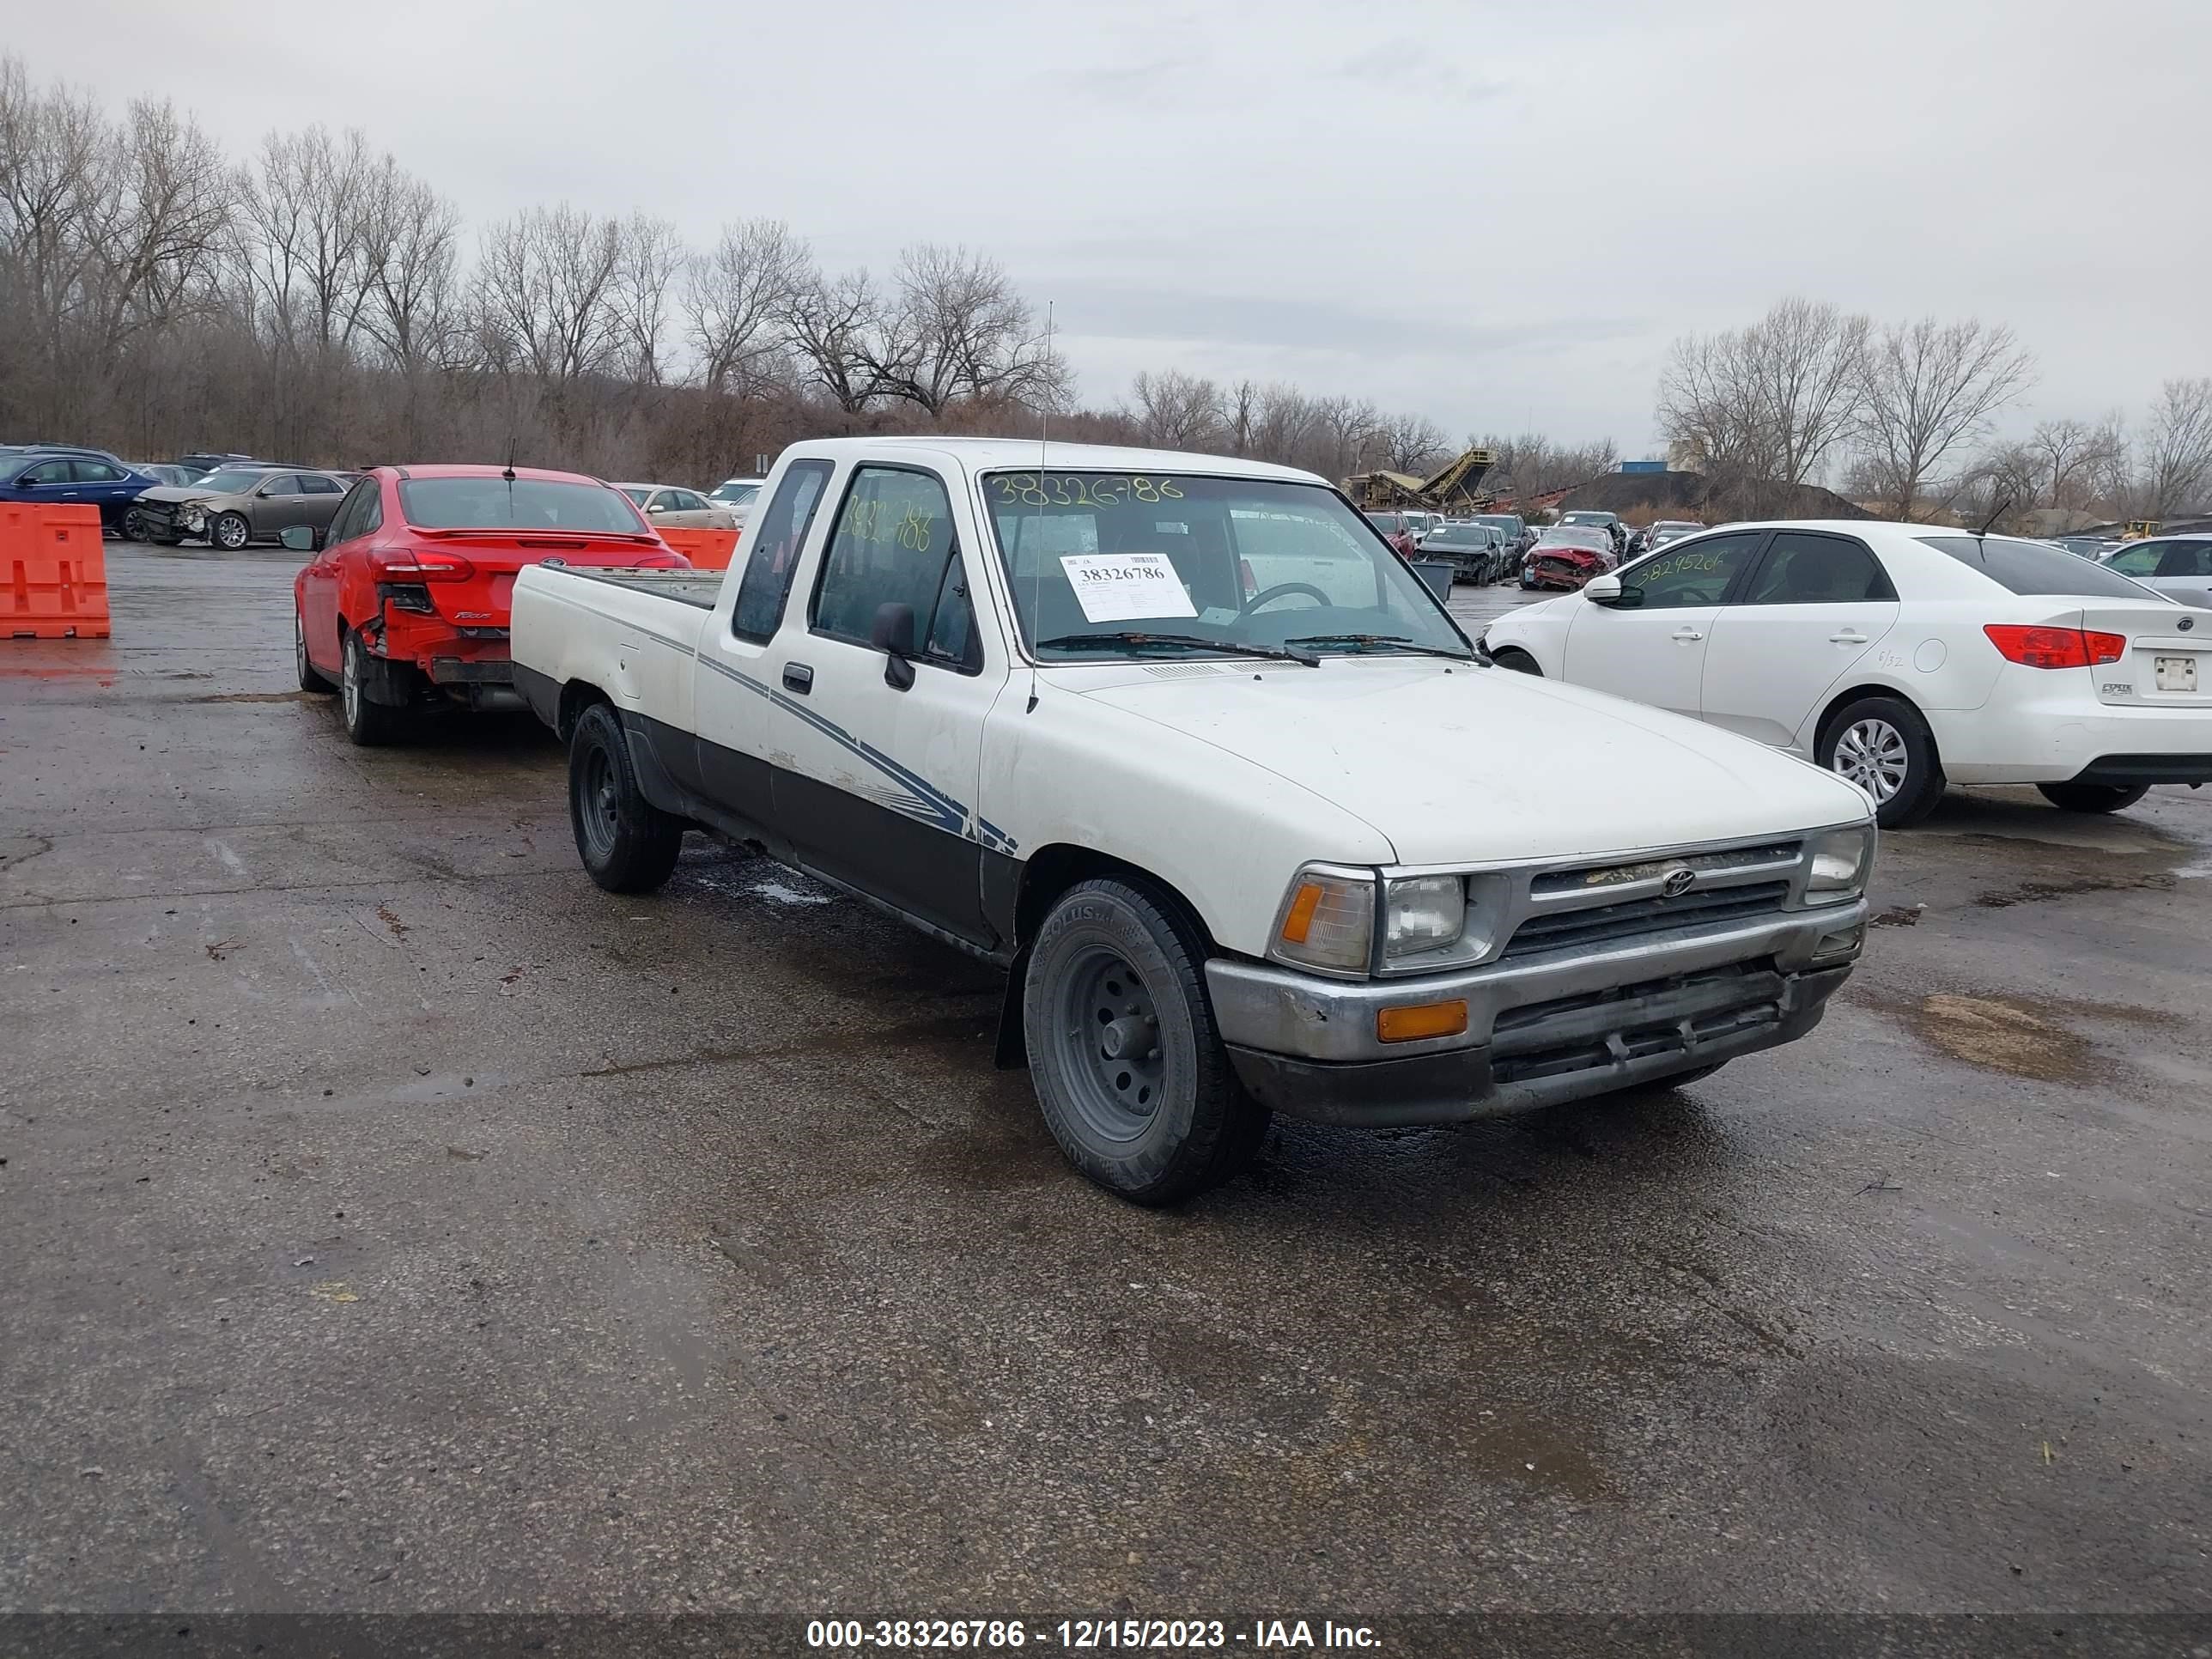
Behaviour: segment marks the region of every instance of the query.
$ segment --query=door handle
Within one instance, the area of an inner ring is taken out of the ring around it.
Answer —
[[[1867,636],[1852,629],[1848,629],[1829,636],[1831,642],[1847,645],[1863,645],[1869,642]]]
[[[781,672],[781,682],[785,688],[800,695],[809,695],[813,679],[813,671],[808,665],[793,662],[784,665]]]
[[[1693,642],[1704,640],[1705,635],[1701,631],[1686,626],[1677,629],[1670,637],[1677,642]]]

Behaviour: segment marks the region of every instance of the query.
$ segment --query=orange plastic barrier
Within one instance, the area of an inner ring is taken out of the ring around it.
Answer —
[[[0,639],[108,638],[112,634],[99,510],[88,505],[45,506],[0,503]]]
[[[661,528],[658,533],[673,550],[687,557],[696,568],[705,569],[725,569],[731,564],[741,532],[726,530]]]

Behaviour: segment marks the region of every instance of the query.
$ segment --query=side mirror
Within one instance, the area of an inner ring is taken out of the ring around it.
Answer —
[[[311,553],[318,550],[320,540],[319,533],[311,526],[294,526],[283,528],[280,532],[281,544],[289,550],[298,552]]]
[[[650,504],[647,509],[648,513],[655,514],[665,513],[667,509],[664,504],[658,502]]]
[[[884,683],[897,690],[905,690],[914,684],[916,674],[910,659],[916,653],[915,614],[911,605],[889,601],[878,606],[871,631],[871,645],[886,653]]]
[[[1623,605],[1625,596],[1623,587],[1618,574],[1602,574],[1590,578],[1582,587],[1581,592],[1583,598],[1592,603],[1602,605],[1615,606]],[[1632,605],[1636,602],[1632,600],[1627,603]]]

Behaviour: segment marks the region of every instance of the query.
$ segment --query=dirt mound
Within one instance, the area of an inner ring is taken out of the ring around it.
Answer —
[[[1875,516],[1837,493],[1815,485],[1789,486],[1765,482],[1723,489],[1705,474],[1669,471],[1662,473],[1607,473],[1568,491],[1560,502],[1561,510],[1608,510],[1627,516],[1641,508],[1649,517],[1692,516],[1710,523],[1749,518],[1860,520]]]

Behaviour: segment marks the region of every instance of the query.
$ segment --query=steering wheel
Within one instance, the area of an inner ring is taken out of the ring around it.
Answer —
[[[1245,603],[1243,609],[1249,614],[1276,599],[1295,593],[1309,594],[1320,606],[1328,607],[1332,602],[1328,594],[1310,584],[1297,581],[1279,583],[1255,595]]]

